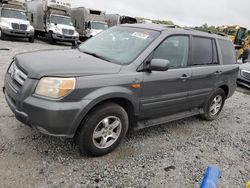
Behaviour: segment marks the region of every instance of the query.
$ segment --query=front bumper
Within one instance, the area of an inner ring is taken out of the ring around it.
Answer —
[[[34,36],[34,31],[32,32],[22,30],[8,29],[2,29],[1,31],[5,34],[9,36],[18,37],[24,38],[28,38]]]
[[[52,35],[53,39],[57,41],[68,42],[75,42],[79,40],[79,37],[75,36],[67,35],[53,34]]]
[[[73,102],[67,102],[53,101],[40,98],[33,95],[34,90],[37,83],[37,81],[28,78],[25,82],[23,86],[18,90],[14,82],[11,78],[9,74],[6,74],[5,79],[5,85],[3,89],[7,103],[17,119],[24,124],[36,129],[45,134],[53,136],[59,136],[72,138],[75,134],[76,131],[82,120],[81,113],[85,106],[86,106],[91,102],[87,100]]]
[[[247,87],[250,89],[250,79],[248,79],[244,77],[241,75],[241,70],[240,72],[237,79],[237,84]]]

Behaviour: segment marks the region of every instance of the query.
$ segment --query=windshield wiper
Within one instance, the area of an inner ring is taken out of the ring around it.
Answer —
[[[102,56],[95,53],[85,51],[81,51],[84,53],[92,56],[106,61],[111,62],[111,60],[107,58]]]

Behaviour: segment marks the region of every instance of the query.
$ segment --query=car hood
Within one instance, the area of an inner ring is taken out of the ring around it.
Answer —
[[[104,74],[112,74],[117,73],[121,70],[121,65],[116,64],[103,60],[97,58],[87,54],[83,53],[76,49],[77,50],[50,50],[33,52],[20,54],[15,57],[15,62],[18,67],[28,74],[29,78],[39,79],[45,76],[57,76],[74,77],[91,75]]]
[[[245,70],[250,71],[250,62],[248,62],[243,64],[242,64],[239,66],[241,70]]]

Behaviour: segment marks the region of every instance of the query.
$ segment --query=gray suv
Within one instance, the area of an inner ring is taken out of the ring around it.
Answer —
[[[78,49],[67,50],[41,51],[16,55],[7,71],[5,79],[4,93],[8,104],[18,120],[29,126],[49,135],[75,138],[82,153],[94,156],[99,156],[109,153],[119,145],[129,129],[140,129],[151,126],[157,125],[195,115],[200,115],[207,120],[214,120],[222,110],[225,100],[233,95],[236,88],[236,81],[239,69],[236,60],[233,44],[226,37],[195,31],[167,27],[159,25],[136,24],[113,27],[103,32],[80,45]]]

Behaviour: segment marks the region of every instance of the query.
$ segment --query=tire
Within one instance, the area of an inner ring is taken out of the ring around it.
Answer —
[[[250,62],[250,49],[245,49],[242,56],[242,63],[246,63],[249,59]]]
[[[75,40],[73,43],[72,41],[72,46],[75,47],[77,42]]]
[[[53,39],[52,32],[49,32],[47,35],[47,39],[50,45],[51,44],[55,44],[55,40]]]
[[[1,30],[0,28],[0,36],[1,40],[6,40],[6,36]]]
[[[105,103],[95,108],[85,119],[82,123],[81,128],[77,131],[76,138],[81,154],[86,154],[89,156],[102,156],[111,152],[119,145],[125,136],[128,130],[129,122],[127,112],[120,106],[116,104],[112,103]]]
[[[210,121],[214,120],[218,117],[220,113],[223,108],[226,98],[225,93],[223,89],[219,88],[213,93],[204,106],[204,114],[202,114],[202,118],[208,121]],[[216,105],[218,106],[215,106]],[[215,108],[212,108],[213,107]]]
[[[34,39],[35,37],[33,35],[32,37],[28,37],[30,38],[28,39],[30,43],[34,43]]]
[[[39,38],[38,37],[38,32],[35,31],[34,36],[35,39]]]

